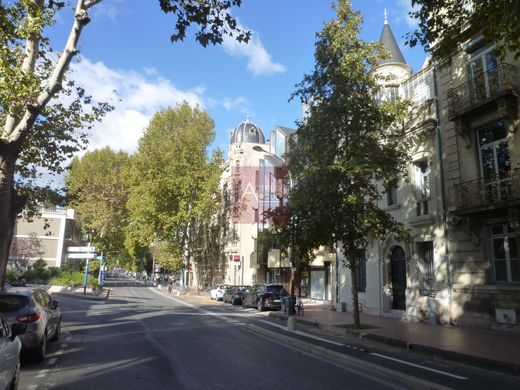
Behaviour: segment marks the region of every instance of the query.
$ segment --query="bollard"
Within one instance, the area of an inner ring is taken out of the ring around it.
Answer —
[[[287,329],[291,331],[295,331],[296,329],[296,322],[294,316],[293,317],[292,315],[288,317],[287,324]]]

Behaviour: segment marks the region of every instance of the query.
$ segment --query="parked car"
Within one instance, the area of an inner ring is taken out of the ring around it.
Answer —
[[[237,305],[242,303],[242,296],[245,290],[251,287],[252,286],[241,285],[239,286],[228,286],[225,291],[223,298],[224,303],[230,303],[234,305]]]
[[[13,324],[12,328],[9,326],[1,314],[0,315],[0,389],[5,390],[17,390],[20,371],[20,360],[22,345],[18,336],[24,333],[26,329],[26,325],[22,324]]]
[[[9,325],[22,324],[26,324],[26,332],[19,336],[22,346],[22,350],[23,354],[30,354],[35,361],[43,361],[45,358],[48,341],[54,341],[60,339],[61,329],[61,321],[62,315],[57,301],[52,299],[46,291],[40,288],[18,288],[0,292],[0,311]]]
[[[224,293],[226,288],[229,285],[224,284],[220,284],[210,291],[210,298],[214,300],[223,300]]]
[[[280,293],[283,287],[281,284],[259,284],[253,286],[245,291],[243,295],[242,304],[243,307],[256,307],[260,311],[267,309],[281,310],[281,306]]]

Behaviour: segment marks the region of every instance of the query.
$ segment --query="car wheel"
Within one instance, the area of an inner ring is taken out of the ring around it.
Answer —
[[[61,333],[61,318],[60,318],[57,325],[54,336],[52,338],[50,341],[58,341],[60,339]]]
[[[14,374],[13,379],[9,388],[11,390],[17,390],[18,388],[20,372],[20,362],[19,359],[16,365]]]
[[[264,311],[264,305],[262,299],[259,299],[257,305],[258,312],[259,311]]]
[[[47,341],[47,332],[45,332],[38,346],[34,351],[33,355],[34,359],[34,361],[39,362],[45,361],[44,360],[46,355]]]

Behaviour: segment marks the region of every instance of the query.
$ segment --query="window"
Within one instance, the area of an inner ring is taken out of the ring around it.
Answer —
[[[430,194],[429,167],[428,163],[426,160],[414,162],[414,174],[416,203],[416,216],[429,215],[428,205],[428,201]]]
[[[507,199],[509,194],[511,183],[510,175],[511,169],[510,153],[507,141],[507,121],[499,121],[478,130],[478,141],[482,174],[482,178],[486,184],[486,195],[488,200],[493,201],[498,201]]]
[[[494,51],[494,47],[481,47],[473,53],[469,62],[469,74],[471,81],[471,92],[474,98],[479,101],[491,96],[492,89],[498,87],[498,63]]]
[[[363,257],[356,262],[356,267],[357,275],[356,273],[357,281],[357,291],[360,292],[365,292],[366,290],[366,259],[367,258]]]
[[[389,182],[385,185],[385,189],[387,197],[387,206],[392,206],[397,204],[397,179],[394,179]]]
[[[417,247],[418,265],[420,272],[420,289],[423,294],[429,294],[435,291],[435,275],[434,262],[433,241],[426,241],[424,242],[418,242]]]
[[[520,256],[519,252],[520,240],[520,235],[506,223],[501,225],[495,225],[491,226],[491,245],[492,257],[494,265],[495,281],[500,282],[520,282]]]

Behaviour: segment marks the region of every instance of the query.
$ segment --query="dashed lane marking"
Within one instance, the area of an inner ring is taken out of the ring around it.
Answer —
[[[469,378],[461,376],[460,376],[443,371],[423,366],[402,360],[377,353],[370,353],[371,355],[386,359],[403,364],[411,366],[436,373],[447,376],[462,380],[466,380]]]
[[[54,365],[56,363],[57,359],[56,357],[52,358],[51,358],[46,361],[46,364],[49,365]]]
[[[294,331],[288,330],[285,326],[269,322],[269,321],[260,320],[258,321],[284,330],[288,332],[298,334],[302,336],[339,346],[344,346],[349,349],[365,352],[365,349],[356,347],[351,345],[338,343],[333,341],[309,334],[296,330]],[[461,380],[467,380],[468,378],[443,371],[427,367],[409,362],[399,359],[391,357],[381,354],[373,352],[371,355],[381,358],[393,361],[399,363],[411,366],[439,374],[455,378]]]

